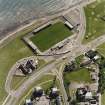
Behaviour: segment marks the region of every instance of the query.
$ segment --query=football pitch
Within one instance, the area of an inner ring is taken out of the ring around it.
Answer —
[[[30,39],[39,49],[39,50],[43,52],[44,51],[48,49],[59,42],[63,40],[71,35],[72,35],[72,33],[69,28],[65,26],[62,22],[58,22],[46,28],[32,36]]]

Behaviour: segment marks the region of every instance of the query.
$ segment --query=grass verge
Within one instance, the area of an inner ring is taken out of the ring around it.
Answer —
[[[66,83],[71,82],[79,82],[80,83],[81,82],[86,83],[90,83],[91,81],[90,74],[88,70],[84,68],[81,69],[73,72],[68,72],[70,73],[66,72],[68,73],[64,73],[64,80]]]

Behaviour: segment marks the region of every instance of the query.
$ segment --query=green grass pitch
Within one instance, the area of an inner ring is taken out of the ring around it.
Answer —
[[[29,39],[42,51],[44,51],[48,49],[59,42],[65,39],[65,38],[70,36],[71,34],[72,36],[72,32],[68,29],[70,28],[67,28],[62,22],[58,22],[48,27],[37,33]]]

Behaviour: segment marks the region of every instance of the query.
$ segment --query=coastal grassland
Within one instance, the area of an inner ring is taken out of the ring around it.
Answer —
[[[103,16],[105,19],[105,0],[100,0],[100,2],[97,0],[97,1],[93,3],[88,5],[84,8],[86,17],[86,31],[83,41],[84,44],[90,41],[95,39],[96,38],[104,34],[105,34],[105,20],[102,19]]]
[[[17,61],[22,58],[29,56],[30,56],[34,55],[32,53],[24,44],[20,39],[21,38],[17,38],[12,41],[7,45],[0,49],[0,87],[1,85],[0,92],[0,101],[5,95],[5,91],[4,89],[6,88],[4,88],[6,77],[8,73],[8,72],[10,69],[16,62]]]
[[[72,36],[72,32],[61,22],[58,22],[48,27],[37,33],[29,39],[42,51],[44,51],[48,49],[59,42],[65,39],[65,38],[70,36],[71,34]]]
[[[0,105],[2,105],[2,103],[6,97],[7,95],[6,91],[5,90],[5,83],[7,75],[11,67],[19,60],[25,57],[32,56],[33,54],[27,46],[22,42],[21,38],[26,34],[32,31],[36,26],[36,24],[35,24],[31,26],[27,28],[26,28],[23,30],[15,34],[14,36],[17,36],[13,38],[14,39],[10,38],[3,43],[0,48]]]
[[[97,51],[102,55],[105,57],[105,43],[103,43],[103,44],[97,47]]]
[[[64,82],[67,83],[74,82],[78,82],[81,83],[79,82],[87,83],[91,83],[91,80],[89,71],[85,68],[81,68],[81,69],[71,72],[64,73]]]

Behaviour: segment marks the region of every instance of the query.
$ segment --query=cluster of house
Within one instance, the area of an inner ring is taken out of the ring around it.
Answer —
[[[33,60],[28,60],[24,63],[21,63],[18,68],[19,72],[20,71],[25,75],[27,75],[31,73],[36,69],[37,69],[38,62],[37,59],[35,63]]]
[[[84,104],[82,105],[98,105],[99,99],[98,101],[99,97],[98,99],[99,96],[92,93],[88,86],[84,87],[82,87],[77,89],[76,94],[76,100],[80,103],[82,104],[80,105]]]
[[[88,65],[92,64],[93,63],[102,57],[98,53],[97,51],[91,50],[86,53],[85,53],[86,60],[83,60],[83,62],[79,62],[80,64],[79,67],[85,67],[88,68],[89,66]],[[66,65],[64,70],[66,73],[68,71],[70,72],[71,71],[77,70],[78,68],[76,61],[72,61]],[[93,78],[93,80],[96,79],[96,74],[94,74],[92,73],[92,78]],[[87,66],[88,66],[88,67]]]
[[[99,97],[97,91],[98,93],[98,84],[99,78],[98,76],[99,72],[99,68],[97,64],[98,60],[102,59],[102,57],[97,51],[93,50],[89,50],[89,51],[85,53],[84,58],[80,63],[79,61],[79,65],[80,69],[82,67],[88,68],[90,70],[90,74],[91,78],[94,82],[92,83],[90,87],[92,88],[93,85],[94,89],[89,89],[89,87],[82,87],[77,89],[76,94],[76,99],[79,103],[80,101],[80,105],[98,105],[99,101]],[[66,65],[64,71],[67,72],[71,72],[77,70],[78,70],[78,65],[76,61],[72,61]],[[93,94],[95,91],[95,95]]]
[[[57,87],[54,87],[49,90],[49,94],[47,96],[44,91],[41,87],[36,87],[31,96],[30,99],[26,99],[25,104],[26,105],[51,105],[51,104],[53,100],[54,105],[61,105],[61,97],[59,95],[59,89],[58,91]]]

